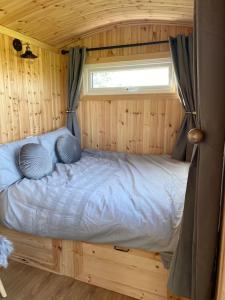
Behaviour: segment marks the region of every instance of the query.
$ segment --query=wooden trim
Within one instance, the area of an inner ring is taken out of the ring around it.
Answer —
[[[38,237],[30,234],[26,234],[7,229],[0,226],[0,232],[14,243],[15,251],[12,256],[13,260],[38,268],[51,272],[71,277],[81,281],[139,299],[146,300],[181,300],[181,299],[170,295],[167,291],[167,284],[168,272],[163,266],[160,260],[159,254],[147,251],[130,249],[129,252],[115,251],[112,245],[92,244],[69,240],[54,240],[47,238]]]
[[[11,37],[19,39],[24,42],[27,42],[38,47],[43,48],[56,53],[59,53],[59,49],[56,48],[49,45],[38,40],[25,35],[8,28],[4,26],[0,25],[0,33]]]
[[[159,94],[160,96],[160,101],[165,100],[172,100],[177,99],[179,102],[179,98],[177,94],[178,93],[173,92],[169,93],[165,93],[159,92],[161,93],[152,93],[134,94],[108,95],[82,95],[80,100],[83,101],[120,101],[122,100],[127,101],[134,100],[132,101],[143,100],[147,100],[151,99],[157,101],[159,101]]]
[[[170,58],[171,56],[169,51],[164,51],[166,52],[156,52],[150,53],[138,54],[126,56],[120,56],[102,57],[95,57],[87,55],[87,57],[85,63],[88,64],[106,63],[124,61],[133,61],[137,60],[154,59],[166,58]]]

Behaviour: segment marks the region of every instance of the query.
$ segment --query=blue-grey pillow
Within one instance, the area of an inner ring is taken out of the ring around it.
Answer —
[[[81,154],[81,148],[79,139],[77,137],[70,135],[63,135],[58,138],[56,144],[56,150],[60,161],[67,164],[73,163],[79,160],[80,160]]]
[[[19,152],[21,148],[24,144],[31,143],[38,143],[38,141],[37,137],[32,137],[14,142],[9,143],[0,145],[0,191],[7,188],[9,186],[19,180],[22,179],[23,175],[20,170],[19,168],[18,161]]]
[[[39,136],[38,137],[39,143],[46,149],[47,149],[52,159],[53,163],[54,164],[58,162],[59,162],[56,151],[56,142],[59,137],[66,134],[69,135],[69,134],[72,135],[68,129],[64,127],[50,132],[48,132]]]
[[[22,147],[19,153],[19,167],[21,172],[26,178],[33,179],[40,179],[45,176],[52,172],[53,168],[53,165],[52,160],[49,153],[43,146],[39,144],[30,143],[23,146]]]

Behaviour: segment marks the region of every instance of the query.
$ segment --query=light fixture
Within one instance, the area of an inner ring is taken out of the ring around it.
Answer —
[[[33,54],[30,48],[30,44],[28,43],[26,43],[26,49],[24,53],[20,55],[21,58],[26,59],[33,59],[37,58],[37,55]],[[14,49],[18,52],[22,50],[22,42],[18,39],[14,39],[13,41],[13,45]]]
[[[19,56],[22,58],[29,59],[33,59],[37,58],[37,56],[31,52],[33,51],[30,50],[30,46],[28,42],[26,45],[26,51],[22,54]]]

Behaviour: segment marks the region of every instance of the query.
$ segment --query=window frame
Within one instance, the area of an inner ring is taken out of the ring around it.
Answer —
[[[168,58],[150,59],[138,60],[124,61],[104,63],[92,64],[86,64],[84,68],[83,81],[83,95],[108,95],[131,94],[138,94],[161,93],[174,93],[175,89],[175,78],[173,68],[172,60],[169,56]],[[92,88],[92,78],[91,74],[95,71],[114,71],[117,69],[135,69],[148,68],[149,66],[156,67],[161,67],[165,65],[169,67],[169,86],[162,85],[164,86],[147,86],[131,88],[127,87],[127,88],[122,87],[100,88]]]

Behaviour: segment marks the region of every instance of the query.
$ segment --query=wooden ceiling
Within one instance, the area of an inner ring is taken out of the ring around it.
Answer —
[[[113,23],[138,20],[151,21],[158,21],[180,23],[185,24],[192,23],[193,15],[193,4],[194,0],[0,0],[0,24],[6,27],[39,40],[53,46],[59,47],[76,38],[82,34],[103,26]]]

